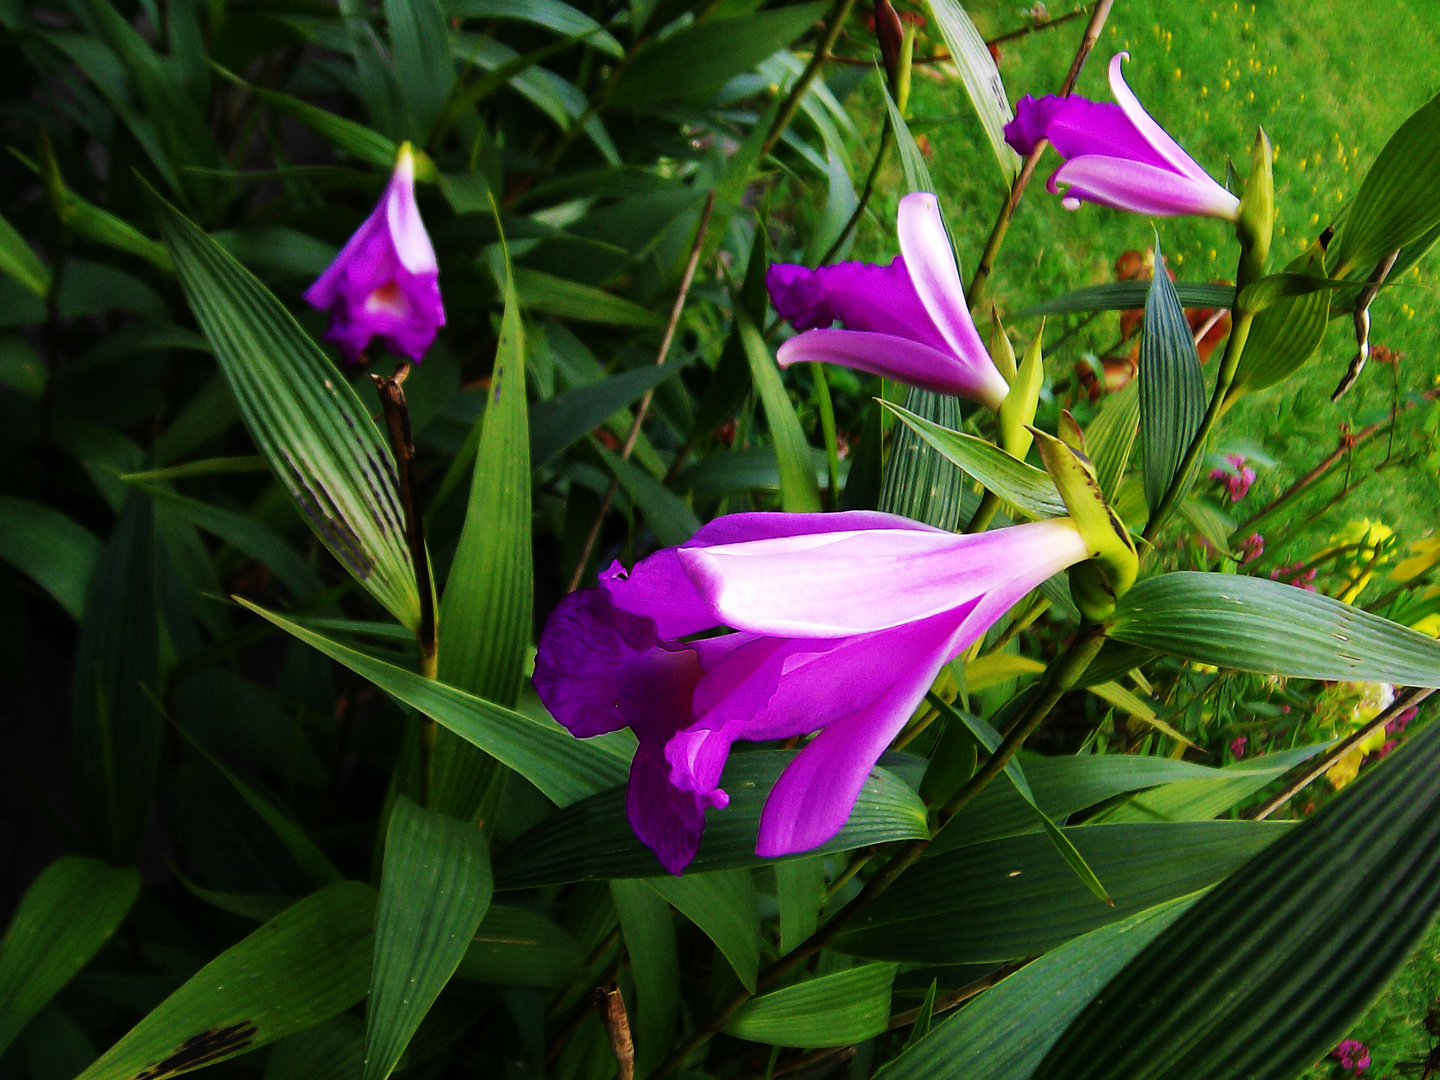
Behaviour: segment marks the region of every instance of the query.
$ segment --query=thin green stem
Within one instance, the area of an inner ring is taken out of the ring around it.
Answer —
[[[980,504],[965,528],[965,533],[972,534],[983,532],[987,529],[999,509],[1001,502],[1000,498],[991,490],[986,488],[981,498]]]
[[[818,265],[826,265],[837,255],[855,228],[866,209],[875,188],[878,176],[889,150],[894,142],[894,131],[887,113],[882,129],[880,143],[855,208],[838,236],[819,261]]]
[[[836,423],[833,402],[823,364],[816,362],[810,364],[820,413],[822,435],[825,443],[828,480],[828,501],[831,511],[838,511],[840,502],[839,461]]]
[[[785,98],[762,146],[761,158],[770,153],[778,143],[794,116],[811,84],[825,63],[855,0],[836,0],[827,19],[825,34],[806,67]]]

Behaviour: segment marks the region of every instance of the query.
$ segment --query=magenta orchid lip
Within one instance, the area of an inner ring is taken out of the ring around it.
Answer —
[[[438,282],[438,263],[414,196],[414,157],[407,143],[400,149],[394,173],[379,203],[318,280],[303,295],[312,307],[329,312],[331,320],[324,337],[338,345],[345,363],[357,363],[376,337],[392,352],[418,362],[433,343],[438,329],[446,320]]]
[[[782,368],[801,361],[834,363],[927,389],[979,401],[997,412],[1009,386],[994,365],[972,322],[956,264],[935,195],[918,191],[901,198],[898,214],[899,255],[888,265],[848,262],[813,269],[791,264],[774,264],[767,270],[766,285],[778,313],[801,333],[781,344],[777,358]],[[840,321],[845,329],[829,329],[833,321]]]
[[[1115,53],[1109,65],[1109,80],[1116,103],[1095,102],[1079,96],[1034,98],[1027,95],[1017,103],[1015,118],[1005,128],[1006,142],[1021,155],[1028,155],[1042,139],[1048,140],[1066,162],[1047,180],[1047,190],[1056,194],[1063,185],[1064,206],[1074,211],[1083,201],[1155,216],[1200,215],[1237,221],[1240,201],[1208,175],[1145,110],[1123,79],[1122,66],[1128,52]]]
[[[533,684],[551,714],[578,737],[631,727],[639,741],[628,784],[627,809],[632,827],[671,873],[681,873],[698,851],[706,809],[729,804],[719,780],[732,744],[815,734],[782,773],[762,811],[755,853],[770,858],[810,850],[831,839],[847,821],[870,770],[910,717],[941,669],[1043,580],[1088,556],[1088,548],[1070,519],[1056,519],[970,535],[957,535],[890,514],[864,511],[823,515],[748,513],[716,519],[684,545],[655,553],[627,573],[616,563],[594,588],[570,594],[553,613],[539,643]],[[729,629],[730,633],[694,639],[697,634]]]

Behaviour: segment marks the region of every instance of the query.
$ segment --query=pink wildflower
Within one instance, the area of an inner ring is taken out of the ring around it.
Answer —
[[[1241,565],[1249,563],[1262,556],[1264,552],[1265,539],[1260,533],[1253,533],[1242,542],[1241,555]]]
[[[1248,742],[1248,736],[1241,735],[1230,741],[1229,748],[1232,755],[1237,761],[1243,759],[1246,753]]]
[[[1413,720],[1418,711],[1418,707],[1413,706],[1404,710],[1386,723],[1385,730],[1387,734],[1396,734],[1404,732],[1409,722]]]
[[[1335,1049],[1328,1056],[1338,1061],[1342,1069],[1358,1075],[1368,1068],[1371,1059],[1368,1047],[1362,1042],[1352,1039],[1348,1039],[1340,1042]]]
[[[1245,456],[1237,454],[1227,454],[1225,458],[1228,468],[1223,467],[1212,470],[1210,474],[1211,479],[1224,481],[1228,488],[1231,502],[1237,502],[1244,498],[1256,478],[1256,471],[1247,464]]]

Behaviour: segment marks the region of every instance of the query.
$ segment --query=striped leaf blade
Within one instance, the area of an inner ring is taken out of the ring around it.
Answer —
[[[1146,502],[1152,514],[1164,497],[1201,422],[1205,409],[1204,381],[1196,348],[1179,297],[1165,270],[1158,240],[1155,249],[1155,271],[1146,300],[1144,328],[1140,345],[1138,376],[1140,413],[1139,423]]]
[[[419,624],[420,604],[413,566],[405,541],[404,519],[393,460],[368,410],[282,304],[245,268],[168,203],[155,199],[156,212],[188,302],[223,371],[253,440],[321,542],[394,617],[412,630]]]

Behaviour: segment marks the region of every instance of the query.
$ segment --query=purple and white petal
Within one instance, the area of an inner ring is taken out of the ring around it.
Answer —
[[[1068,209],[1070,200],[1088,201],[1126,211],[1164,216],[1196,214],[1233,220],[1238,214],[1239,200],[1208,177],[1203,184],[1175,173],[1138,162],[1095,156],[1086,156],[1068,161],[1053,174],[1046,186],[1051,191],[1064,184]]]
[[[801,361],[832,363],[899,381],[908,385],[978,401],[997,411],[1009,387],[987,356],[984,365],[965,365],[948,351],[941,351],[925,344],[893,335],[842,330],[813,330],[788,339],[778,348],[777,359],[782,368]]]

